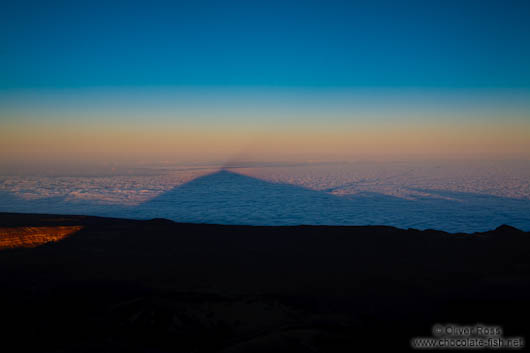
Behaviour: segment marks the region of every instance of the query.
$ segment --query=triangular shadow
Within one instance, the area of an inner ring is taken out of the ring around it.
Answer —
[[[223,169],[213,173],[199,177],[172,189],[136,207],[134,211],[135,215],[148,218],[153,217],[162,217],[184,222],[269,225],[310,224],[344,224],[344,217],[351,218],[351,201],[334,195],[289,184],[270,182]]]
[[[199,177],[172,189],[146,202],[131,210],[130,216],[136,218],[151,218],[160,217],[182,222],[227,224],[278,225],[324,224],[329,225],[358,225],[381,224],[402,225],[408,222],[403,215],[392,211],[396,209],[410,209],[416,207],[412,201],[378,193],[362,193],[352,197],[337,196],[323,191],[314,190],[290,184],[271,182],[241,174],[229,170],[224,169]]]

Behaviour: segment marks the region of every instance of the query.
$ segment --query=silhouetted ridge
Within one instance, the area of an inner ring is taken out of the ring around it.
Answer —
[[[171,220],[164,218],[154,218],[150,220],[145,221],[151,224],[157,224],[161,225],[170,224],[174,224],[175,222]]]
[[[499,232],[514,233],[523,233],[523,231],[514,227],[509,225],[503,224],[495,229],[495,232]]]

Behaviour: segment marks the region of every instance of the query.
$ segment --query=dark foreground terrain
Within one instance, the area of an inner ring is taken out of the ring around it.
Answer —
[[[390,227],[329,227],[323,226],[265,227],[180,224],[161,219],[145,221],[72,216],[10,214],[0,214],[0,227],[10,236],[31,226],[33,247],[43,237],[34,229],[72,229],[76,232],[62,239],[32,248],[13,248],[0,251],[1,343],[10,352],[347,352],[410,348],[411,337],[430,336],[435,323],[466,325],[481,324],[502,326],[504,335],[530,338],[530,234],[504,225],[491,232],[466,235],[431,231],[403,230]]]

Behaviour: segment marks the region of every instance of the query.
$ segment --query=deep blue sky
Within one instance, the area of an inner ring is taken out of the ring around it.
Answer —
[[[477,87],[530,88],[530,1],[368,1],[361,3],[350,1],[307,1],[144,1],[4,1],[0,7],[0,88],[4,90],[46,87],[59,88],[95,86],[255,86],[361,87],[437,87],[456,88]]]

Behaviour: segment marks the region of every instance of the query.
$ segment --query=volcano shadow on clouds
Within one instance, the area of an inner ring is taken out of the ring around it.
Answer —
[[[221,170],[214,173],[199,177],[162,194],[140,205],[133,211],[133,215],[143,218],[162,217],[184,222],[242,224],[284,225],[289,224],[342,224],[346,220],[355,220],[355,215],[363,213],[363,205],[353,203],[351,200],[323,192],[283,183],[274,183],[225,170]],[[383,199],[400,199],[379,195]]]

